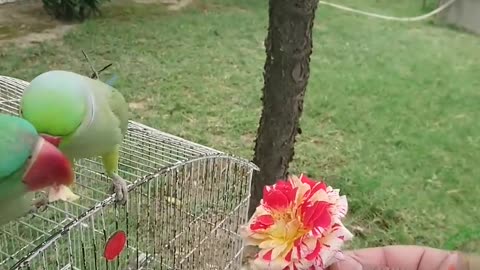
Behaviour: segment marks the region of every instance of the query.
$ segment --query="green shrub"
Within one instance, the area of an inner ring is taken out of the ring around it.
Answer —
[[[48,14],[49,14],[57,19],[67,21],[83,21],[93,15],[100,15],[101,13],[99,7],[104,0],[42,0],[44,7]]]
[[[423,12],[428,12],[432,11],[437,8],[438,8],[439,4],[439,0],[423,0],[422,7]]]

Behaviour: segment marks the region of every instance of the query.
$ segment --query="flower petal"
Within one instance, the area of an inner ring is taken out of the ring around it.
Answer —
[[[312,202],[320,201],[331,202],[331,201],[329,198],[328,193],[324,190],[320,189],[314,193],[308,195],[308,200]],[[307,196],[306,194],[305,196]]]
[[[275,270],[279,270],[284,269],[287,265],[288,267],[288,262],[280,258],[275,260],[267,260],[263,259],[264,255],[262,257],[259,253],[259,256],[251,262],[251,265],[252,269],[259,270],[264,270],[268,269]]]
[[[250,225],[250,229],[253,231],[264,230],[268,228],[272,225],[274,224],[274,220],[272,216],[270,215],[263,215],[256,217],[256,218],[255,222]]]
[[[302,183],[306,183],[307,184],[312,188],[316,185],[317,182],[312,180],[306,176],[306,175],[302,173],[300,176],[300,180]]]
[[[267,193],[264,197],[265,205],[273,209],[282,209],[286,208],[289,204],[289,201],[287,196],[282,192],[278,190],[274,190],[271,192]]]
[[[340,196],[337,202],[336,201],[335,209],[337,211],[333,214],[336,215],[340,218],[341,218],[345,217],[348,211],[348,202],[346,198],[346,196]]]
[[[300,222],[296,219],[295,219],[290,222],[286,224],[285,228],[286,228],[285,234],[285,238],[288,239],[293,239],[297,238],[298,233],[301,228],[301,226]]]
[[[271,239],[271,238],[269,239],[264,241],[259,244],[259,248],[262,249],[273,249],[279,246],[282,246],[284,243],[285,242],[280,239]]]
[[[272,251],[271,249],[269,250],[261,257],[263,260],[270,261],[272,260]]]
[[[287,262],[291,262],[292,258],[293,249],[291,249],[287,254],[285,257],[285,259]]]
[[[281,211],[286,208],[291,206],[295,198],[297,192],[297,188],[294,188],[291,182],[279,180],[273,185],[269,186],[265,186],[263,190],[263,196],[262,203],[264,207],[277,211]]]
[[[314,260],[319,254],[322,248],[322,243],[321,245],[320,241],[316,241],[316,245],[314,249],[314,250],[310,251],[312,252],[308,254],[304,258],[310,261]]]
[[[301,218],[303,225],[311,229],[315,227],[319,227],[324,228],[328,227],[331,223],[331,216],[328,210],[330,204],[327,202],[318,201],[312,204],[314,205],[303,205],[301,209],[302,209],[302,218]]]
[[[282,253],[286,255],[285,250],[286,252],[289,245],[288,244],[284,242],[283,244],[279,245],[278,245],[274,248],[273,248],[271,257],[272,257],[273,260],[277,259]],[[283,255],[282,259],[285,259]]]
[[[344,243],[346,239],[350,240],[353,235],[341,224],[341,223],[337,222],[335,228],[330,231],[330,233],[321,239],[323,246],[328,247],[321,251],[320,255],[324,264],[326,268],[333,263],[334,263],[336,259],[337,253],[341,251],[341,247]]]

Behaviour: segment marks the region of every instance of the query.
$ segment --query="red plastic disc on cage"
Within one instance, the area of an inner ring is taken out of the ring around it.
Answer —
[[[104,257],[108,260],[106,261],[111,261],[113,260],[120,255],[123,250],[125,246],[126,240],[126,233],[123,231],[118,231],[112,235],[108,240],[105,246],[104,253]]]

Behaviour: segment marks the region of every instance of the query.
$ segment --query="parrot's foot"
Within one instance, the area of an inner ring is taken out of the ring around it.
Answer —
[[[49,203],[49,202],[48,198],[44,197],[41,198],[34,201],[31,208],[29,212],[31,214],[33,214],[45,211],[46,210]]]
[[[128,190],[127,185],[125,180],[117,174],[113,174],[112,176],[113,180],[113,190],[116,194],[116,202],[119,204],[125,205],[128,200]]]

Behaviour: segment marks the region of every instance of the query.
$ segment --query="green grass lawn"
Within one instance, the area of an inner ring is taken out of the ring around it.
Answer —
[[[480,233],[474,229],[480,222],[480,187],[479,182],[480,168],[476,165],[480,159],[480,91],[480,38],[429,23],[396,23],[355,15],[321,5],[317,13],[312,70],[302,121],[303,133],[299,138],[292,173],[306,172],[313,177],[325,176],[328,182],[349,196],[350,210],[348,224],[357,235],[352,245],[358,247],[392,244],[418,244],[442,247],[467,249],[463,242]],[[118,87],[132,104],[134,119],[175,135],[250,159],[261,108],[262,71],[265,57],[263,44],[267,23],[267,1],[205,0],[181,12],[169,12],[156,5],[119,5],[106,9],[103,17],[89,21],[78,27],[61,41],[50,41],[28,49],[0,48],[0,73],[29,80],[40,72],[57,68],[73,70],[84,74],[91,73],[80,52],[85,49],[98,68],[113,60],[114,66],[110,71],[119,75]],[[335,0],[354,7],[395,16],[413,16],[421,14],[421,1],[405,1]],[[480,248],[470,243],[468,249],[473,250]]]

